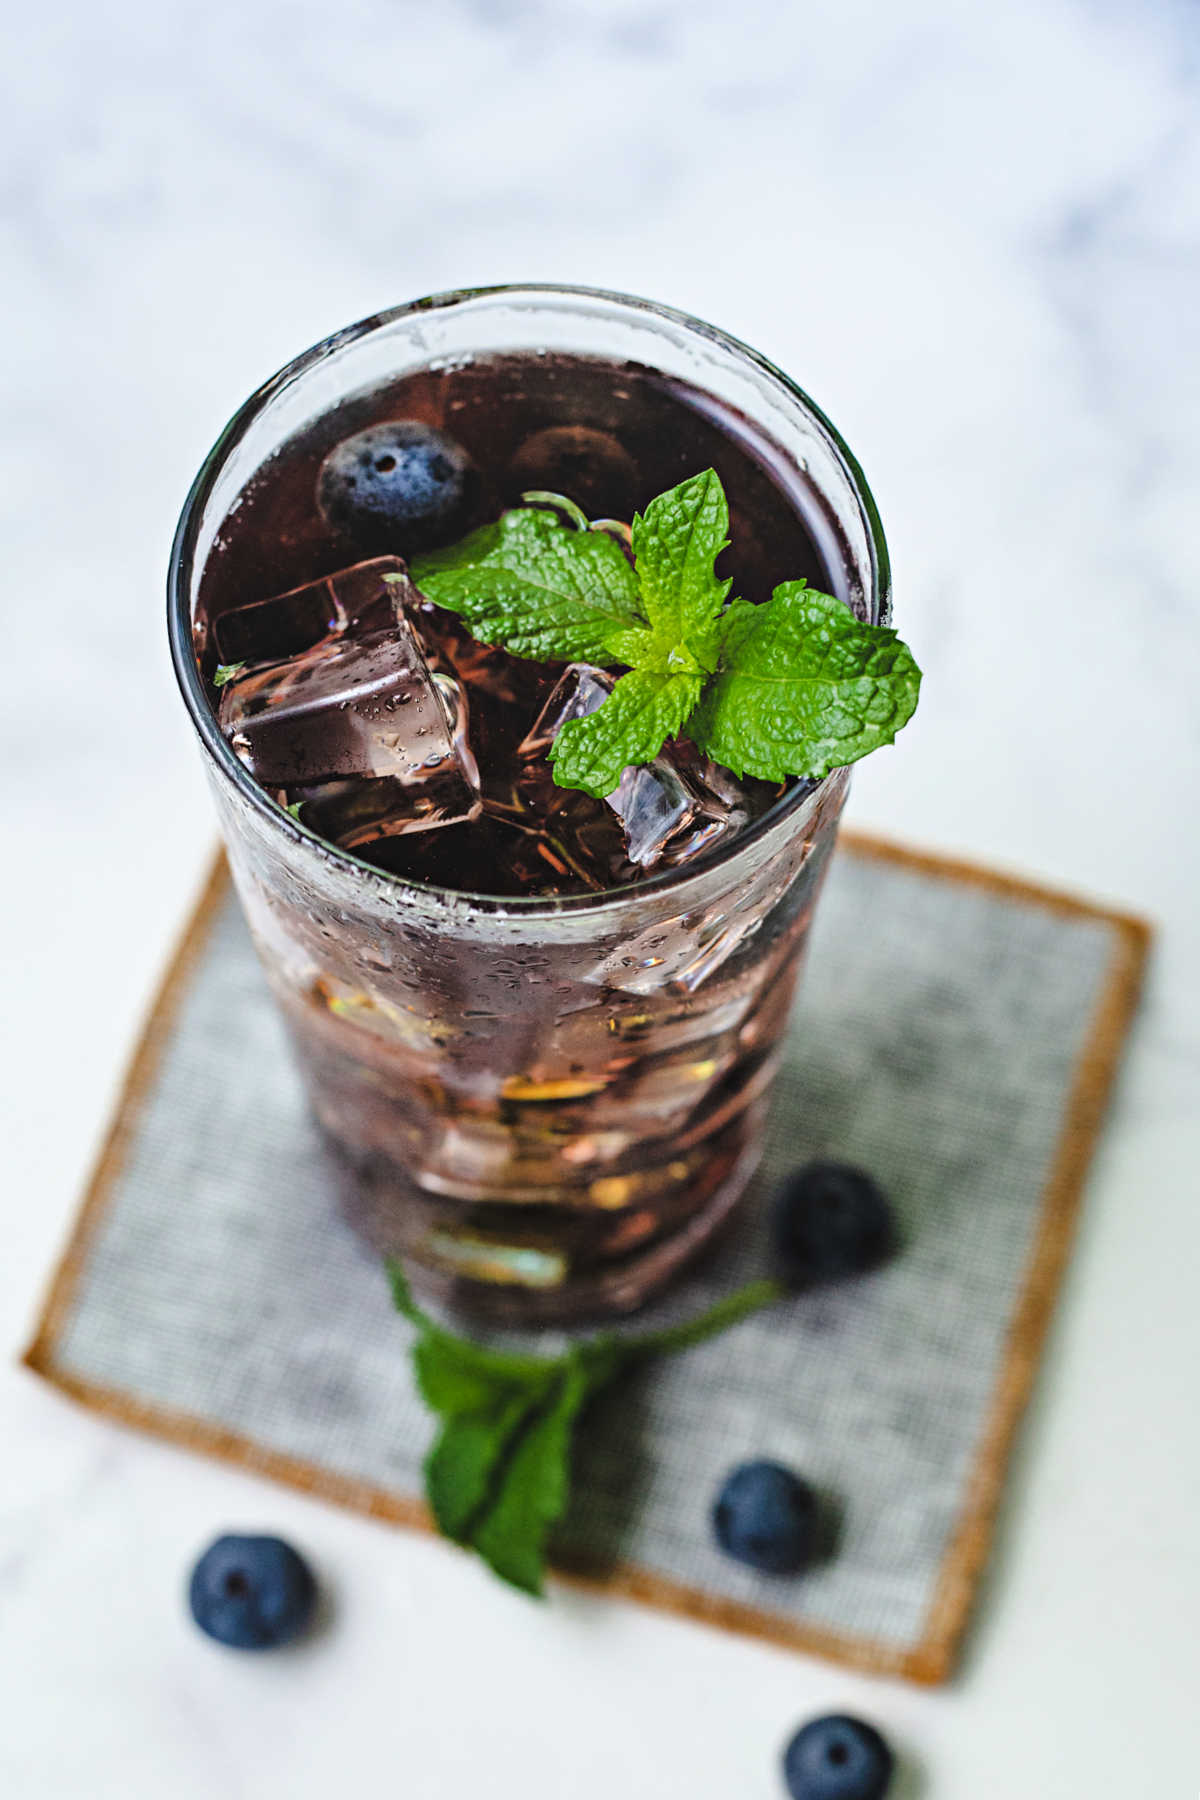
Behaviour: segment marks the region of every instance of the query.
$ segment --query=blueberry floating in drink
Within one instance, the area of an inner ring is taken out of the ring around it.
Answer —
[[[817,1498],[809,1484],[787,1467],[768,1459],[742,1463],[726,1478],[714,1504],[712,1516],[713,1529],[718,1544],[728,1555],[760,1572],[773,1575],[798,1575],[816,1558],[819,1536],[819,1510]]]
[[[873,1726],[850,1716],[832,1715],[813,1720],[797,1731],[784,1752],[783,1764],[785,1781],[791,1800],[884,1800],[891,1783],[895,1760],[884,1738]]]
[[[193,1621],[211,1638],[231,1648],[257,1650],[277,1648],[298,1638],[311,1622],[317,1598],[316,1581],[308,1564],[292,1546],[272,1535],[228,1535],[218,1537],[195,1563],[187,1592]]]
[[[368,427],[334,446],[322,462],[317,481],[317,503],[324,520],[362,550],[390,550],[406,555],[446,542],[465,528],[478,486],[478,475],[465,449],[443,431],[416,419],[397,419]]]

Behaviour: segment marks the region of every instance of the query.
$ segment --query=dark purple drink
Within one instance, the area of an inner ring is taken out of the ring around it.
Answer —
[[[348,525],[322,469],[337,445],[379,422],[414,421],[445,433],[455,450],[455,498],[437,532],[452,541],[531,494],[564,497],[566,514],[616,535],[660,493],[711,465],[729,497],[731,543],[718,569],[752,603],[797,576],[876,617],[880,599],[862,586],[862,551],[847,541],[843,494],[831,500],[796,454],[721,394],[634,360],[557,352],[451,355],[355,393],[281,438],[213,523],[207,557],[194,566],[193,643],[209,704],[244,775],[216,784],[238,887],[355,1218],[379,1247],[403,1255],[417,1282],[516,1320],[633,1306],[709,1237],[739,1198],[751,1168],[808,924],[847,785],[844,770],[817,784],[739,781],[678,738],[601,800],[555,785],[546,753],[562,720],[591,711],[613,680],[602,669],[527,661],[482,644],[411,584],[405,562],[426,543]],[[274,805],[251,804],[246,772]]]
[[[329,692],[404,692],[408,658],[385,670],[390,614],[374,558],[347,579],[350,631],[331,639],[319,602],[330,597],[314,583],[357,565],[364,549],[405,558],[427,541],[373,527],[366,541],[328,523],[316,500],[322,463],[337,443],[383,420],[416,420],[452,435],[470,458],[470,489],[440,535],[459,537],[533,490],[561,494],[596,520],[626,521],[679,479],[711,465],[721,477],[731,506],[731,544],[721,568],[746,600],[765,600],[784,572],[834,592],[839,571],[821,558],[802,514],[813,498],[770,463],[743,419],[723,418],[711,397],[646,368],[583,357],[509,356],[478,359],[450,370],[422,371],[337,407],[281,448],[240,497],[203,572],[198,639],[207,673],[248,656],[252,673],[221,700],[222,723],[235,742],[247,706],[269,707],[280,670],[290,698],[298,685]],[[532,662],[477,643],[456,618],[412,595],[406,613],[451,709],[449,741],[463,713],[479,785],[479,808],[467,818],[464,792],[443,796],[415,815],[324,784],[356,773],[349,741],[338,758],[328,740],[338,727],[336,707],[316,708],[311,730],[324,741],[324,758],[284,761],[238,746],[253,775],[317,832],[394,875],[466,892],[544,897],[603,890],[678,864],[721,840],[716,818],[724,808],[730,832],[761,816],[781,795],[778,786],[715,775],[688,746],[669,752],[663,774],[684,784],[667,811],[672,819],[694,805],[708,823],[689,835],[676,824],[666,862],[646,848],[631,857],[628,831],[612,805],[555,787],[548,762],[521,753],[564,666]],[[274,658],[287,637],[280,603],[245,605],[277,592],[281,579],[297,619],[293,646],[311,632],[314,647],[298,669]],[[465,815],[448,829],[444,828],[457,805]],[[381,774],[368,760],[357,773]]]

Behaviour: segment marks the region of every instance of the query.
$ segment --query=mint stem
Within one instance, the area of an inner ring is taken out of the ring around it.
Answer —
[[[602,1337],[579,1346],[583,1352],[599,1344],[616,1351],[620,1359],[676,1353],[703,1342],[786,1297],[789,1290],[776,1279],[762,1278],[728,1295],[695,1318],[638,1338]],[[389,1257],[385,1262],[395,1308],[415,1327],[444,1337],[449,1335],[416,1304],[400,1261]],[[514,1359],[533,1369],[550,1366],[559,1359],[531,1356]]]
[[[417,1305],[414,1299],[401,1263],[397,1258],[387,1257],[385,1261],[385,1267],[390,1285],[395,1309],[410,1323],[419,1328],[425,1329],[434,1328],[433,1322]]]
[[[674,1353],[692,1347],[718,1334],[756,1312],[786,1297],[787,1289],[778,1281],[764,1278],[750,1284],[717,1302],[706,1312],[693,1319],[633,1341],[628,1347],[630,1353],[649,1356]]]

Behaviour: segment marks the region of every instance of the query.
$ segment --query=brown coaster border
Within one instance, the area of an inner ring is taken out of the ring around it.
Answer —
[[[840,851],[982,889],[1068,917],[1099,919],[1114,931],[1114,948],[1087,1039],[1077,1060],[1021,1291],[958,1522],[950,1537],[920,1643],[903,1647],[794,1624],[776,1615],[687,1586],[624,1563],[598,1572],[572,1566],[556,1572],[572,1585],[633,1600],[838,1662],[867,1673],[897,1675],[928,1686],[947,1681],[953,1670],[991,1543],[1012,1443],[1029,1395],[1071,1245],[1085,1178],[1142,983],[1153,931],[1145,920],[985,866],[854,831],[841,832]],[[57,1350],[74,1295],[114,1185],[139,1127],[141,1109],[231,883],[225,858],[219,850],[148,1013],[66,1247],[53,1275],[24,1365],[70,1396],[110,1419],[249,1470],[360,1513],[404,1526],[433,1530],[424,1504],[273,1450],[199,1417],[140,1400],[133,1394],[79,1377],[58,1364]]]

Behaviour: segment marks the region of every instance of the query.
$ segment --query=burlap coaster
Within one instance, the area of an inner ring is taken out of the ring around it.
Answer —
[[[1149,933],[1140,922],[987,871],[845,835],[822,901],[754,1200],[735,1238],[669,1302],[671,1312],[690,1311],[758,1271],[763,1239],[758,1207],[782,1172],[810,1155],[836,1155],[866,1165],[892,1193],[904,1233],[904,1252],[882,1273],[775,1308],[604,1398],[581,1437],[575,1502],[555,1558],[577,1580],[875,1670],[935,1683],[948,1675],[987,1548],[1012,1435],[1030,1384],[1068,1248],[1082,1183],[1137,991]],[[106,1414],[380,1517],[423,1525],[419,1467],[432,1427],[410,1383],[407,1327],[392,1312],[383,1273],[331,1206],[287,1049],[220,864],[194,916],[145,1029],[104,1150],[26,1361],[49,1380]],[[839,1528],[828,1559],[800,1580],[759,1577],[716,1552],[707,1524],[711,1494],[731,1463],[762,1454],[792,1463],[826,1492]]]

